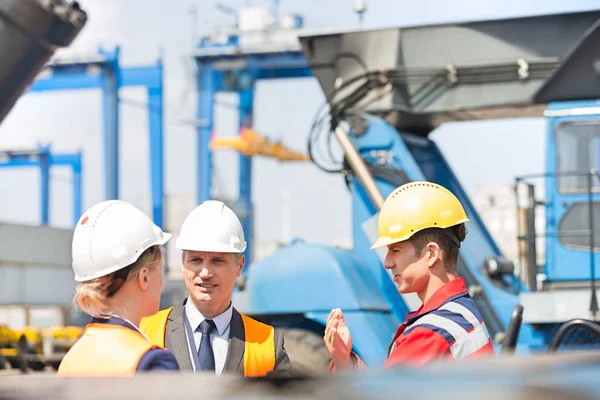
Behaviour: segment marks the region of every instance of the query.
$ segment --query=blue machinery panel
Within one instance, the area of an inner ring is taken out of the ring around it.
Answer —
[[[0,152],[0,168],[15,167],[29,167],[36,166],[40,168],[41,216],[41,221],[42,225],[49,225],[50,194],[49,175],[51,166],[70,166],[73,174],[73,224],[76,224],[82,212],[82,183],[81,179],[82,167],[82,158],[81,153],[69,154],[52,154],[49,146],[40,146],[38,150],[34,151],[10,151]]]
[[[197,76],[198,103],[197,116],[198,126],[197,130],[198,140],[198,166],[197,205],[211,198],[211,160],[210,141],[213,125],[213,105],[215,92],[236,92],[239,96],[239,126],[252,127],[252,121],[254,90],[256,81],[260,79],[275,79],[305,77],[313,76],[302,53],[298,51],[285,51],[269,53],[242,53],[234,42],[235,37],[231,36],[229,45],[223,46],[207,44],[206,40],[202,40],[195,56],[198,69]],[[253,212],[251,198],[252,176],[252,162],[250,158],[240,154],[239,169],[239,195],[236,211],[240,217],[247,237],[248,247],[245,255],[248,261],[252,261]]]
[[[59,60],[48,65],[48,70],[52,73],[47,77],[42,77],[33,84],[29,91],[36,92],[83,89],[100,89],[102,92],[105,164],[105,191],[107,199],[119,199],[119,88],[136,86],[146,87],[148,96],[149,129],[152,212],[153,221],[160,227],[164,227],[164,220],[163,119],[163,68],[161,59],[154,65],[138,67],[121,67],[119,63],[119,47],[111,51],[107,51],[100,49],[96,57],[65,62]],[[47,210],[49,198],[42,189],[42,210]],[[46,188],[48,177],[42,172],[42,187]],[[49,217],[42,211],[42,220],[47,223]],[[17,164],[8,164],[3,166],[16,166]],[[81,203],[81,195],[78,202]]]
[[[582,137],[589,135],[591,144],[595,142],[595,148],[588,148],[590,160],[581,159],[581,164],[588,160],[590,165],[579,166],[579,176],[572,173],[573,167],[568,166],[560,168],[560,162],[569,163],[564,159],[566,154],[561,148],[565,143],[561,143],[560,136],[566,127],[581,123],[599,123],[600,101],[573,101],[569,102],[550,104],[548,108],[546,140],[548,155],[546,169],[547,173],[544,177],[546,205],[544,205],[546,213],[546,261],[544,271],[547,281],[588,281],[593,273],[595,281],[599,279],[600,255],[596,249],[591,253],[589,247],[590,235],[589,204],[590,200],[597,204],[599,197],[597,192],[598,178],[586,173],[585,168],[598,169],[598,139],[590,139],[596,135],[578,133]],[[563,229],[561,225],[570,212],[576,211],[576,207],[585,210],[580,214],[579,230]],[[583,180],[577,183],[577,189],[561,189],[560,184],[561,180]],[[573,241],[576,237],[586,243],[578,246],[564,244],[563,240]],[[568,153],[572,159],[582,156],[586,152],[579,149]],[[593,207],[593,224],[597,230],[598,218]],[[595,243],[599,233],[595,231]]]

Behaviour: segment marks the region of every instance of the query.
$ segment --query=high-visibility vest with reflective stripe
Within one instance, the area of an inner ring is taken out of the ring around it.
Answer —
[[[270,326],[255,320],[241,313],[239,313],[243,320],[245,336],[244,367],[244,376],[253,377],[264,376],[275,368],[275,349],[274,328]],[[156,346],[165,347],[165,340],[166,328],[168,317],[173,308],[173,307],[163,310],[152,316],[143,318],[140,324],[140,329]]]
[[[134,375],[141,358],[150,350],[158,346],[150,342],[141,334],[127,327],[109,324],[92,323],[87,325],[84,334],[75,344],[64,357],[58,369],[58,376],[129,376]]]
[[[406,322],[400,326],[390,348],[390,353],[384,365],[386,367],[402,363],[423,364],[437,358],[449,358],[455,360],[462,360],[495,355],[492,342],[484,322],[479,313],[472,298],[467,295],[463,295],[446,302],[436,309],[419,316],[410,325]]]

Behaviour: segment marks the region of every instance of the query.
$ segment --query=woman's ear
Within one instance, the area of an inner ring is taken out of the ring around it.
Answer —
[[[149,275],[150,271],[148,267],[143,267],[140,271],[137,278],[137,281],[139,288],[146,291],[149,285]]]

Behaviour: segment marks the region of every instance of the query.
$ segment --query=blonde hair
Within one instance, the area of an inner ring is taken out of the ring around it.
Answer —
[[[73,305],[79,308],[88,315],[99,318],[112,312],[111,308],[110,299],[122,286],[128,280],[134,280],[145,266],[152,270],[163,265],[164,261],[164,251],[162,246],[156,245],[149,248],[142,253],[136,262],[122,269],[105,276],[88,281],[79,283],[76,288],[75,294],[73,298]]]

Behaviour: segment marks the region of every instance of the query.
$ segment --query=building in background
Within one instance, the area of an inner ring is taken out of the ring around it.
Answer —
[[[514,185],[506,184],[478,184],[470,195],[473,203],[504,256],[515,263],[515,272],[518,273],[520,264],[519,243],[519,219],[517,213],[517,198]],[[545,220],[545,213],[543,207],[538,207],[536,211],[535,226],[538,235],[546,233]],[[537,237],[537,259],[541,265],[544,259],[544,237]],[[543,182],[532,182],[535,186],[535,192],[537,200],[543,198],[544,190]],[[520,205],[524,205],[527,199],[524,193],[520,193],[519,198]]]

